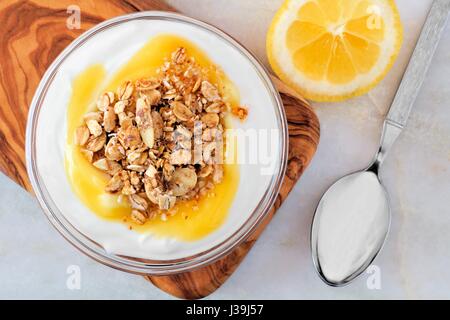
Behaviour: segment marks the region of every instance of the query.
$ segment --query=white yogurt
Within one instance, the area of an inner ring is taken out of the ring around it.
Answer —
[[[342,283],[375,255],[383,244],[390,220],[388,202],[385,192],[376,175],[371,172],[364,172],[350,175],[336,182],[326,193],[320,203],[316,213],[317,233],[317,254],[321,270],[326,279],[334,283]]]
[[[281,147],[278,139],[268,139],[262,142],[274,157],[267,163],[247,164],[240,165],[240,183],[228,217],[222,227],[199,241],[185,242],[170,238],[157,238],[151,234],[141,234],[130,230],[123,224],[102,220],[83,205],[72,191],[64,170],[64,158],[66,109],[71,96],[71,82],[78,74],[94,63],[103,63],[109,77],[119,68],[153,36],[163,33],[170,33],[184,37],[205,51],[212,61],[222,68],[227,75],[240,91],[240,99],[242,104],[249,106],[249,116],[245,122],[235,121],[233,126],[237,128],[263,130],[278,130],[276,111],[276,101],[250,61],[226,41],[209,31],[196,26],[174,21],[165,21],[135,20],[116,25],[95,35],[72,53],[62,64],[47,92],[39,117],[39,121],[36,132],[36,164],[46,188],[59,210],[76,229],[105,248],[110,253],[126,255],[132,257],[163,260],[181,258],[199,253],[221,243],[242,225],[257,206],[274,176],[262,173],[269,165],[276,168],[280,160]],[[245,154],[245,145],[238,144],[238,154]]]

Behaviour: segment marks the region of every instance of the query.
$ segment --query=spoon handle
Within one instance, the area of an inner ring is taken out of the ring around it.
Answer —
[[[424,25],[411,58],[384,123],[384,127],[379,150],[375,160],[375,168],[378,168],[384,159],[387,152],[400,134],[407,121],[413,104],[423,82],[442,33],[445,27],[448,14],[450,10],[450,0],[434,0]]]
[[[401,128],[405,126],[413,104],[417,96],[426,74],[434,53],[438,45],[442,32],[446,26],[446,22],[450,8],[450,0],[434,0],[425,22],[413,53],[400,85],[393,101],[386,119],[388,123],[391,123]]]

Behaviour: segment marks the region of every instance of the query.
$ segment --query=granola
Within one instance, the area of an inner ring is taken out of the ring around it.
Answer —
[[[237,117],[242,120],[244,120],[247,118],[248,114],[248,109],[242,106],[234,106],[231,111],[233,115]]]
[[[76,129],[74,142],[81,147],[81,151],[94,166],[111,176],[104,191],[126,196],[132,209],[130,217],[136,224],[143,224],[159,214],[162,220],[166,220],[170,210],[178,201],[198,199],[212,191],[215,185],[223,180],[223,146],[224,118],[228,113],[235,114],[242,118],[247,115],[247,110],[241,106],[237,114],[225,100],[216,85],[208,81],[207,72],[198,65],[193,58],[188,56],[185,48],[179,47],[164,63],[158,71],[157,76],[134,81],[126,81],[114,92],[110,91],[102,93],[96,103],[97,110],[84,115],[84,124]]]

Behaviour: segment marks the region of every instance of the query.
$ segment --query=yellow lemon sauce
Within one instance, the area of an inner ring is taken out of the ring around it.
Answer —
[[[232,138],[225,141],[224,177],[222,182],[216,185],[212,192],[207,196],[201,198],[197,201],[180,201],[168,212],[166,221],[162,221],[159,216],[148,221],[142,226],[133,223],[129,217],[131,208],[126,200],[119,202],[119,196],[103,191],[109,179],[107,174],[94,167],[83,155],[79,146],[75,145],[74,140],[75,129],[83,123],[83,114],[95,109],[95,101],[100,93],[108,90],[115,91],[123,81],[128,80],[132,81],[146,77],[155,76],[157,70],[164,62],[165,58],[169,58],[171,53],[181,46],[185,47],[188,55],[194,57],[197,63],[203,68],[208,68],[207,77],[210,82],[217,85],[225,101],[232,106],[238,105],[239,101],[238,90],[220,69],[216,67],[203,51],[189,41],[176,35],[162,34],[151,39],[127,62],[110,78],[106,80],[106,72],[102,64],[92,65],[75,77],[72,86],[72,93],[67,112],[67,129],[65,153],[65,167],[67,176],[73,190],[83,204],[99,217],[114,222],[123,223],[131,227],[131,232],[150,233],[158,237],[171,237],[185,241],[197,240],[209,234],[220,227],[225,221],[239,183],[239,168],[236,161],[230,161],[236,158],[236,143]],[[230,127],[227,119],[226,130]]]

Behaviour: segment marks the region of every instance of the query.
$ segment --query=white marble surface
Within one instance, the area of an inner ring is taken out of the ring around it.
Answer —
[[[421,0],[398,0],[398,4],[405,31],[404,44],[396,64],[381,84],[367,95],[340,103],[326,104],[314,104],[321,122],[322,135],[318,151],[312,163],[285,203],[241,266],[224,286],[209,297],[213,299],[237,298],[248,299],[284,298],[288,299],[333,298],[450,298],[450,252],[448,248],[450,241],[450,116],[448,110],[450,98],[450,25],[446,30],[425,84],[414,107],[408,126],[390,153],[382,170],[382,177],[391,196],[393,211],[391,232],[383,251],[375,261],[381,276],[381,289],[368,288],[366,274],[345,288],[331,288],[322,283],[316,275],[311,262],[309,247],[309,228],[315,206],[323,191],[338,177],[367,165],[377,147],[383,117],[388,108],[408,60],[431,1]],[[0,298],[38,298],[163,299],[171,297],[150,285],[141,278],[105,267],[84,256],[64,240],[49,224],[34,199],[4,177],[0,176]],[[219,26],[248,46],[263,62],[267,63],[264,47],[265,33],[271,18],[282,0],[170,0],[173,5],[187,14]],[[69,290],[66,285],[67,267],[75,264],[81,269],[81,289]]]

